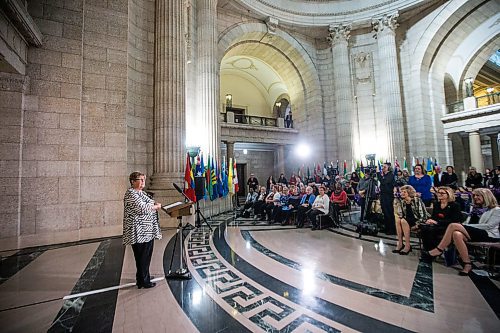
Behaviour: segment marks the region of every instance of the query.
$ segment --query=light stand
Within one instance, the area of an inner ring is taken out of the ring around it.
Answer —
[[[213,234],[213,230],[208,222],[202,213],[200,208],[199,205],[199,201],[197,201],[196,204],[196,210],[195,212],[196,216],[196,220],[195,224],[197,228],[201,227],[202,221],[207,225],[211,233],[212,232]]]

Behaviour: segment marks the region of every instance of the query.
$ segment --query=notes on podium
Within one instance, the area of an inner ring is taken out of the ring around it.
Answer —
[[[192,215],[191,210],[191,208],[194,203],[192,202],[185,202],[187,203],[179,202],[175,202],[164,206],[162,206],[162,210],[163,210],[170,216],[175,218],[179,217]]]

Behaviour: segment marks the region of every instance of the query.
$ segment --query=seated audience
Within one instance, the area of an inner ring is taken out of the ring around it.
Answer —
[[[304,225],[304,220],[308,211],[312,208],[312,204],[313,204],[315,200],[315,195],[311,192],[313,192],[312,187],[308,186],[305,190],[306,191],[305,195],[303,195],[299,204],[297,208],[297,222],[296,224],[297,228],[302,228]]]
[[[272,191],[268,194],[265,200],[264,213],[264,214],[261,218],[261,220],[265,220],[267,216],[267,221],[271,221],[275,204],[274,198],[276,194],[279,194],[277,185],[276,185],[272,187]]]
[[[267,192],[271,192],[274,185],[276,185],[276,181],[275,181],[273,176],[272,175],[270,176],[269,177],[266,182],[266,190]]]
[[[424,259],[432,259],[438,256],[453,242],[458,251],[464,265],[463,270],[458,273],[463,276],[469,275],[472,267],[466,244],[468,242],[496,242],[500,241],[499,227],[500,221],[500,208],[495,198],[490,190],[481,188],[473,191],[474,204],[488,209],[481,216],[478,223],[473,225],[467,224],[463,225],[459,223],[453,223],[449,224],[443,237],[439,244],[432,250],[424,254]]]
[[[356,194],[358,192],[357,188],[360,181],[360,177],[358,176],[357,172],[352,172],[351,177],[349,183],[352,188]]]
[[[282,173],[281,172],[279,179],[278,177],[277,183],[283,185],[287,186],[288,184],[288,182],[284,174]]]
[[[253,187],[251,187],[249,188],[249,192],[247,195],[242,212],[244,213],[246,211],[252,208],[254,204],[257,199],[258,194],[255,192]]]
[[[419,224],[418,227],[420,229],[423,247],[426,251],[432,249],[438,244],[440,238],[450,223],[460,223],[463,218],[459,206],[455,201],[455,195],[453,190],[448,187],[439,187],[437,191],[438,201],[434,206],[431,218],[426,221],[425,224]]]
[[[418,224],[425,223],[429,217],[429,215],[422,200],[417,196],[414,188],[408,184],[400,188],[400,195],[401,199],[395,199],[396,227],[396,233],[398,239],[396,249],[391,252],[398,253],[401,255],[406,255],[412,251],[410,240],[410,229],[416,227]],[[403,236],[404,238],[404,245],[403,242]]]
[[[328,214],[329,208],[329,198],[325,193],[326,189],[322,184],[319,188],[319,193],[314,202],[311,209],[307,215],[311,222],[312,226],[312,230],[318,230],[318,215],[324,214]]]

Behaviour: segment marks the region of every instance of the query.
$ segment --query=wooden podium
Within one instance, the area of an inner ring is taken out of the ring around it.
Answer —
[[[192,215],[191,210],[192,205],[195,203],[191,202],[184,203],[178,202],[172,204],[164,206],[162,208],[168,215],[174,218],[182,219],[183,216],[187,216]]]
[[[192,215],[191,208],[194,203],[190,201],[185,203],[180,202],[176,202],[165,206],[162,206],[162,210],[166,212],[170,216],[178,219],[178,223],[177,230],[175,238],[168,274],[166,274],[166,279],[191,279],[191,274],[187,269],[183,267],[183,255],[184,251],[183,244],[183,232],[182,217]],[[180,258],[179,269],[172,273],[172,267],[174,256],[175,256],[176,246],[178,238],[180,238]]]

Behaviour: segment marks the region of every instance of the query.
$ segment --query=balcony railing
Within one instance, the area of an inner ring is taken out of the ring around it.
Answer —
[[[500,93],[493,93],[491,94],[484,95],[476,97],[475,98],[477,107],[481,107],[495,104],[500,103]],[[464,105],[463,101],[457,101],[459,102],[452,103],[447,105],[448,113],[454,113],[464,111]]]
[[[227,123],[231,123],[248,125],[255,126],[277,127],[282,128],[293,128],[293,121],[290,125],[286,123],[283,118],[274,118],[251,115],[237,114],[230,112],[221,112],[221,121]]]

